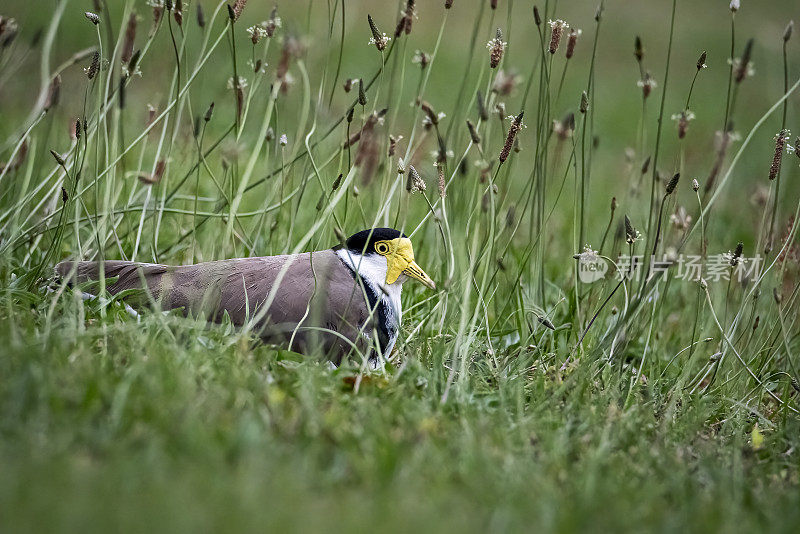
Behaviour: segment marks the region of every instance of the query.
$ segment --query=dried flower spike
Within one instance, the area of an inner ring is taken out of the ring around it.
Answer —
[[[680,177],[680,173],[676,173],[671,179],[668,183],[666,187],[665,194],[668,195],[672,194],[675,190],[678,184]]]
[[[566,22],[560,19],[555,20],[550,20],[549,24],[551,28],[551,36],[550,40],[549,49],[550,54],[555,54],[559,46],[560,42],[563,32],[568,26]]]
[[[753,75],[753,70],[750,62],[754,40],[751,38],[746,44],[742,57],[733,61],[734,73],[735,75],[734,80],[739,83],[749,76]]]
[[[215,102],[211,102],[204,116],[204,121],[208,123],[211,119],[213,114],[215,104],[213,103]]]
[[[708,67],[707,66],[706,63],[707,55],[706,51],[703,51],[700,56],[697,62],[696,66],[698,71]]]
[[[101,20],[99,16],[96,14],[88,11],[84,13],[85,16],[92,24],[97,25],[99,24]]]
[[[738,265],[741,261],[743,250],[743,244],[740,240],[737,245],[735,250],[731,257],[730,262],[730,266],[734,266]]]
[[[654,88],[657,87],[657,84],[649,72],[650,71],[646,71],[643,78],[636,83],[642,90],[644,99],[648,98]]]
[[[379,31],[372,18],[368,13],[368,23],[372,34],[372,38],[370,39],[369,44],[375,45],[378,51],[384,51],[390,39],[386,34]]]
[[[489,119],[488,111],[485,106],[484,99],[483,95],[482,95],[481,91],[477,91],[476,98],[478,109],[480,119],[485,122]]]
[[[44,106],[44,110],[48,111],[57,105],[60,99],[60,90],[62,81],[61,77],[58,73],[51,81],[48,90]]]
[[[479,145],[481,141],[481,139],[474,124],[468,118],[466,122],[470,135],[471,139],[473,143]]]
[[[487,43],[487,47],[490,51],[490,68],[496,68],[502,59],[505,48],[507,43],[502,40],[502,32],[500,28],[497,28],[496,33],[496,37]]]
[[[589,107],[589,100],[588,95],[586,91],[582,91],[579,110],[582,114],[585,114]]]
[[[686,135],[690,121],[694,119],[695,117],[694,113],[688,110],[685,110],[681,112],[672,116],[672,119],[677,121],[678,125],[678,135],[679,139],[683,139]]]
[[[247,3],[247,0],[235,0],[234,4],[232,8],[233,16],[233,21],[237,22],[242,13]]]
[[[256,25],[249,27],[246,31],[250,36],[252,44],[255,45],[263,38],[267,37],[267,32],[265,28],[260,25]]]
[[[692,182],[692,188],[694,192],[697,192],[699,189],[699,182],[696,180],[698,179],[693,179]]]
[[[206,23],[205,16],[204,12],[200,3],[198,3],[196,9],[196,19],[197,23],[200,28],[204,28]]]
[[[273,37],[276,29],[281,26],[282,22],[280,18],[277,15],[277,6],[274,6],[270,13],[269,19],[261,24],[263,25],[268,37]]]
[[[51,149],[50,152],[52,156],[53,156],[57,163],[59,165],[63,167],[65,165],[65,161],[64,159],[60,154],[55,151]]]
[[[731,0],[730,5],[729,3],[729,8],[732,13],[735,13],[739,10],[740,6],[740,0]]]
[[[566,52],[566,59],[571,59],[574,54],[575,47],[578,39],[583,30],[571,28],[568,34]]]
[[[637,35],[635,38],[635,46],[634,55],[637,60],[637,62],[641,64],[643,58],[644,52],[642,43],[641,38]]]
[[[173,12],[173,16],[178,26],[182,26],[183,18],[183,0],[176,0]]]
[[[541,26],[542,22],[541,16],[538,7],[534,4],[533,9],[534,21],[537,26]]]
[[[99,52],[95,51],[93,57],[92,61],[89,67],[84,70],[89,80],[93,79],[99,71],[100,65],[100,56]]]
[[[648,171],[652,156],[648,156],[643,163],[641,169],[641,174],[643,175],[647,173]]]
[[[412,58],[412,63],[419,64],[421,69],[425,69],[430,62],[430,56],[425,52],[420,50],[416,50],[414,55]]]
[[[522,129],[522,120],[524,112],[522,110],[514,119],[509,129],[505,143],[499,157],[500,164],[501,163],[505,162],[508,157],[513,146],[514,140],[517,134]]]
[[[401,13],[401,17],[395,29],[395,38],[399,37],[403,32],[407,35],[410,34],[412,28],[413,20],[416,14],[415,11],[415,0],[407,0],[406,8]]]
[[[133,55],[138,20],[135,13],[131,13],[126,26],[125,36],[121,56],[122,63],[129,64]]]
[[[624,217],[624,222],[626,237],[626,241],[629,245],[633,245],[638,237],[638,233],[633,226],[628,216],[626,214]]]
[[[790,137],[790,131],[784,129],[779,132],[775,138],[775,151],[769,173],[769,180],[774,180],[780,172],[783,152],[787,142]]]
[[[426,189],[426,184],[421,178],[418,172],[413,165],[408,165],[408,176],[406,186],[406,190],[411,194],[418,192],[424,192]]]
[[[365,92],[363,79],[359,79],[358,88],[359,92],[358,97],[358,102],[361,106],[365,106],[367,102],[367,100]]]
[[[341,184],[343,178],[343,174],[341,172],[334,181],[332,185],[331,191],[333,192],[337,191]]]

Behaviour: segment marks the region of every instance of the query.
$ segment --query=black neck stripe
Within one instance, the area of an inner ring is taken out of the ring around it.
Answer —
[[[364,288],[370,312],[371,314],[373,309],[377,320],[378,343],[381,353],[385,355],[386,350],[392,334],[396,329],[390,325],[385,303],[383,298],[379,297],[372,285],[368,282],[346,262],[340,256],[340,259],[358,285]]]

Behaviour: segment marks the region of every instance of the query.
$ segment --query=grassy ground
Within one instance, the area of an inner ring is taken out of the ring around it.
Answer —
[[[47,1],[45,10],[10,0],[0,14],[17,19],[0,33],[0,507],[2,531],[391,531],[797,531],[800,526],[800,330],[798,326],[798,157],[784,146],[776,169],[776,133],[797,129],[797,37],[785,34],[786,23],[799,15],[781,2],[745,3],[734,17],[725,2],[608,2],[599,14],[592,3],[540,2],[538,27],[529,2],[420,3],[409,34],[394,35],[405,2],[278,3],[279,25],[263,2],[250,1],[232,23],[225,4],[194,0],[179,17],[137,2]],[[366,373],[357,358],[332,371],[327,363],[259,344],[249,333],[148,310],[132,318],[119,299],[84,299],[49,276],[61,258],[118,258],[177,263],[325,248],[374,223],[401,228],[412,236],[417,260],[439,284],[436,293],[407,283],[399,351],[383,370]],[[618,283],[624,254],[643,255],[639,274],[651,272],[651,252],[672,262],[664,275]],[[582,30],[573,57],[567,60],[568,28],[553,55],[548,20],[559,18]],[[602,279],[582,283],[573,256],[588,260],[612,266]],[[382,52],[371,44],[367,12],[391,39]],[[680,256],[700,258],[702,281],[685,279]],[[246,28],[271,19],[277,29],[254,45]],[[524,110],[524,122],[502,165],[499,158],[514,120]],[[491,68],[486,42],[497,37],[507,45],[497,68]],[[422,193],[405,189],[412,164],[428,187]],[[694,114],[684,138],[671,117],[683,111]],[[751,268],[759,255],[762,271],[740,280],[735,262]],[[740,67],[751,37],[753,74]],[[645,99],[642,86],[649,72],[657,84]],[[87,8],[99,14],[98,26],[82,15]],[[742,242],[742,257],[724,256]],[[488,116],[480,119],[479,90]],[[696,67],[702,51],[708,68]]]

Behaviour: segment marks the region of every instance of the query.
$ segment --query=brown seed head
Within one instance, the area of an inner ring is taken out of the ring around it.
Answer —
[[[333,192],[337,191],[341,184],[343,178],[343,174],[341,172],[334,181],[332,185],[331,191]]]
[[[789,135],[788,130],[784,129],[777,134],[776,138],[775,149],[773,158],[769,173],[769,180],[774,180],[780,172],[782,161],[783,152],[785,148]]]
[[[395,30],[395,39],[404,33],[407,35],[411,33],[414,17],[416,16],[415,9],[415,0],[407,0],[406,8],[402,13]]]
[[[99,24],[101,20],[99,16],[96,14],[88,11],[84,13],[85,16],[92,24],[97,25]]]
[[[500,164],[501,163],[505,162],[508,157],[513,146],[514,140],[517,134],[522,129],[522,120],[524,112],[523,110],[514,119],[509,129],[505,143],[499,157]]]
[[[196,19],[197,23],[200,28],[204,28],[206,23],[205,19],[205,15],[201,4],[198,1],[196,9]]]
[[[549,21],[549,24],[551,28],[551,34],[549,46],[548,51],[549,49],[550,54],[555,54],[559,46],[560,42],[563,32],[568,26],[566,22],[562,20],[558,19]]]
[[[183,0],[175,0],[175,4],[173,12],[173,16],[178,26],[182,26],[183,18]]]
[[[647,173],[648,171],[651,160],[651,156],[648,156],[643,163],[641,169],[641,174],[643,175]]]
[[[702,69],[707,67],[706,63],[707,55],[706,51],[703,51],[698,59],[697,64],[696,62],[696,67],[698,71]]]
[[[673,193],[677,186],[680,178],[680,173],[676,173],[668,183],[666,187],[665,194],[665,195],[669,195]]]
[[[641,39],[638,35],[635,38],[635,44],[634,55],[636,58],[637,62],[641,63],[644,55],[644,51]]]
[[[485,106],[484,98],[481,91],[477,91],[476,100],[480,119],[485,122],[489,119],[489,115],[488,111]]]
[[[533,9],[534,21],[537,26],[541,26],[542,22],[541,16],[538,7],[534,4]]]
[[[47,95],[44,106],[44,110],[48,111],[57,105],[60,99],[61,77],[58,73],[51,81],[50,86],[49,84]]]
[[[649,97],[652,91],[652,89],[656,87],[656,83],[649,71],[646,71],[642,80],[639,81],[638,84],[642,89],[643,97],[645,99]]]
[[[502,39],[503,38],[501,29],[497,28],[495,38],[487,43],[487,46],[490,50],[490,68],[496,68],[502,59],[506,44]]]
[[[100,56],[99,52],[95,51],[93,55],[92,61],[89,67],[85,71],[88,79],[90,80],[94,78],[99,71],[100,65]]]
[[[730,265],[735,266],[740,263],[743,251],[743,244],[740,240],[737,245],[733,254],[730,260]]]
[[[566,52],[566,59],[570,59],[573,55],[578,38],[583,31],[579,29],[571,28],[568,34]]]
[[[466,122],[469,131],[472,142],[477,145],[480,145],[481,139],[474,124],[468,118]]]
[[[449,9],[451,8],[453,4],[453,0],[445,0],[445,9]]]
[[[734,79],[737,84],[744,80],[747,76],[751,74],[750,63],[754,40],[751,38],[746,44],[744,51],[741,58],[734,62],[735,71],[734,74]]]
[[[233,16],[233,21],[237,22],[242,13],[247,3],[247,0],[235,0],[234,4],[232,8]]]
[[[582,91],[579,109],[580,113],[585,114],[588,109],[589,105],[589,100],[588,95],[586,91]]]
[[[421,101],[419,104],[421,108],[425,114],[429,125],[438,125],[439,121],[439,117],[435,111],[429,103],[425,101]]]
[[[63,157],[58,153],[55,151],[51,149],[50,152],[56,161],[58,165],[63,167],[65,165],[65,161]]]
[[[269,18],[263,26],[266,32],[267,36],[271,38],[274,34],[277,27],[278,27],[277,6],[274,6],[270,13]]]
[[[136,50],[133,54],[128,65],[128,76],[132,75],[133,72],[135,72],[138,65],[139,60],[141,56],[141,50]]]
[[[137,25],[137,18],[135,13],[130,13],[126,27],[125,36],[122,49],[121,58],[122,63],[129,64],[133,54]]]
[[[626,237],[626,241],[630,246],[636,241],[637,237],[637,233],[631,222],[627,214],[624,217],[624,222]]]
[[[406,190],[411,194],[418,192],[424,192],[426,189],[426,184],[421,178],[418,172],[413,165],[408,165],[408,176],[406,186]]]
[[[368,13],[368,23],[373,37],[370,42],[375,45],[378,51],[384,51],[388,42],[388,38],[381,34],[378,29],[372,17]]]
[[[364,83],[363,79],[359,79],[358,88],[359,92],[358,97],[358,102],[361,106],[365,106],[367,102],[367,98],[365,92]]]
[[[425,69],[427,67],[431,60],[430,56],[425,52],[418,49],[412,59],[412,62],[419,64],[421,69]]]
[[[692,187],[693,191],[697,192],[699,189],[699,182],[696,180],[698,179],[693,179],[692,182]]]
[[[446,194],[446,185],[444,173],[444,165],[440,163],[441,164],[437,164],[438,182],[438,187],[440,198],[445,198]]]

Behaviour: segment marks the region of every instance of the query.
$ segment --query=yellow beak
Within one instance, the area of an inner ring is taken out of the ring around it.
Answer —
[[[431,289],[435,289],[435,284],[433,281],[414,260],[413,248],[411,242],[408,238],[397,238],[389,241],[391,247],[390,252],[386,254],[387,264],[387,270],[386,283],[389,284],[395,283],[400,274],[404,274],[419,281],[427,287]]]

